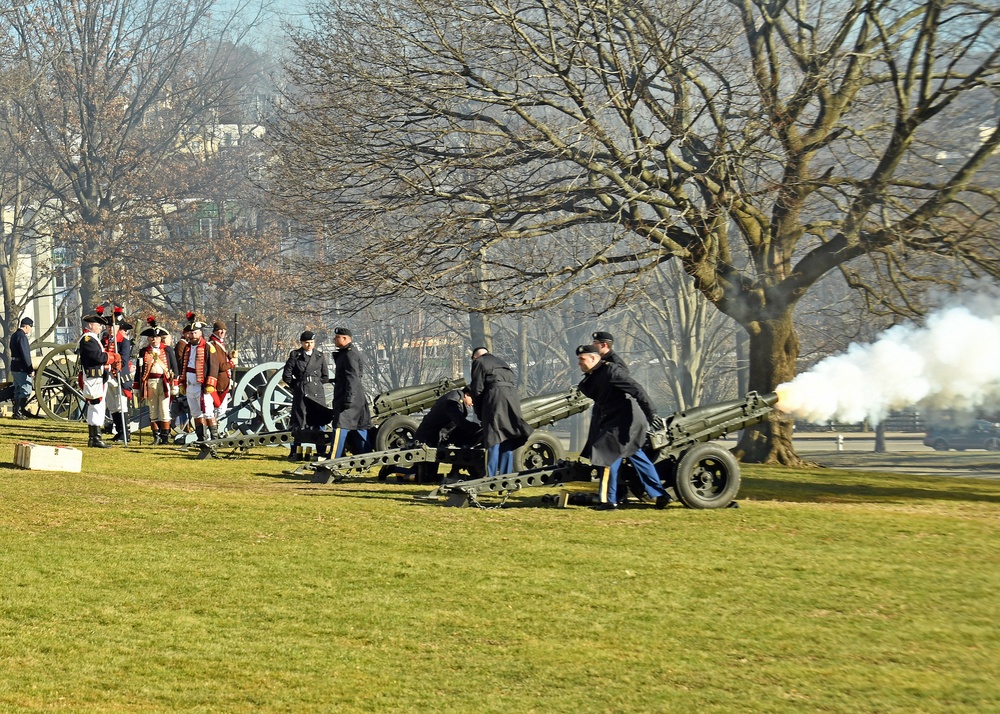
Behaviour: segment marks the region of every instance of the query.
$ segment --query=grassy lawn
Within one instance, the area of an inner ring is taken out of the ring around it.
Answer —
[[[168,446],[84,450],[84,474],[35,473],[12,468],[14,442],[84,445],[85,426],[1,420],[0,426],[0,667],[0,711],[143,712],[391,712],[980,712],[1000,710],[1000,481],[908,476],[821,469],[745,468],[739,509],[700,511],[636,507],[613,513],[539,507],[542,490],[527,491],[502,510],[451,509],[412,500],[430,488],[358,481],[325,487],[286,474],[278,451],[261,449],[240,460],[196,461]]]

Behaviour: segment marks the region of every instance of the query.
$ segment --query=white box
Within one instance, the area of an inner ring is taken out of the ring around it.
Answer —
[[[15,445],[14,464],[19,467],[33,470],[60,471],[80,473],[82,466],[82,451],[76,448],[41,445],[28,442],[22,442]]]

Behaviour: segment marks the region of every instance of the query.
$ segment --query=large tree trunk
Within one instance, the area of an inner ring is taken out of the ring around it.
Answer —
[[[99,266],[95,263],[82,263],[80,269],[81,276],[80,283],[80,294],[82,315],[90,314],[95,308],[102,301],[100,297]]]
[[[749,339],[749,388],[763,394],[773,392],[777,386],[794,378],[800,346],[792,319],[792,310],[789,306],[781,315],[770,319],[752,322],[748,327]],[[787,465],[798,465],[802,463],[792,446],[793,419],[775,410],[769,415],[768,419],[755,426],[744,430],[734,452],[738,459],[748,463],[777,463]]]
[[[492,331],[492,327],[487,316],[483,313],[474,312],[469,314],[469,318],[471,345],[471,349],[475,349],[479,347],[484,347],[491,352],[493,348]]]

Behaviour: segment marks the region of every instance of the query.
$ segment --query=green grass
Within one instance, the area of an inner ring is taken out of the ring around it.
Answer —
[[[2,420],[0,430],[0,615],[0,711],[143,712],[259,712],[979,712],[1000,710],[1000,599],[1000,481],[920,477],[815,469],[745,468],[740,508],[716,511],[634,508],[615,513],[538,507],[541,490],[516,497],[502,510],[451,509],[412,500],[429,487],[361,482],[321,487],[284,474],[278,452],[262,449],[241,460],[195,461],[168,447],[85,450],[83,475],[30,472],[11,467],[15,440],[83,446],[84,426]]]

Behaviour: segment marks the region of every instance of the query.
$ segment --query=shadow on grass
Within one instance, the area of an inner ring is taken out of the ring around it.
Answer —
[[[976,484],[936,483],[934,488],[914,485],[879,485],[867,482],[838,482],[815,480],[786,480],[758,477],[744,477],[740,494],[746,499],[794,502],[828,503],[891,502],[896,503],[915,500],[938,501],[958,501],[1000,503],[1000,488],[986,486],[978,489]]]

